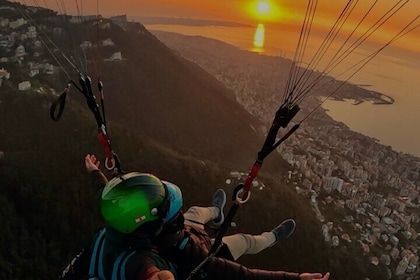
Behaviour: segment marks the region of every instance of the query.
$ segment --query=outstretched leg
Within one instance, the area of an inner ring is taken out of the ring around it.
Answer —
[[[218,189],[215,193],[213,197],[212,206],[210,207],[204,207],[194,206],[189,208],[184,214],[185,221],[184,224],[204,229],[204,225],[208,222],[213,220],[216,225],[219,225],[223,223],[224,219],[223,209],[226,203],[226,195],[223,189]]]
[[[264,232],[259,235],[241,234],[243,233],[223,237],[223,241],[229,249],[235,261],[241,256],[248,254],[256,254],[269,247],[273,246],[281,239],[289,237],[293,232],[295,228],[296,224],[293,219],[289,219],[284,221],[278,226],[269,232]]]

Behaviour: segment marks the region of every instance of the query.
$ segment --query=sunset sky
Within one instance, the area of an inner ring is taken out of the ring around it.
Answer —
[[[304,11],[308,2],[307,0],[215,0],[208,1],[200,0],[121,0],[117,1],[111,0],[99,0],[95,1],[91,0],[86,1],[80,0],[65,1],[57,0],[23,0],[19,2],[25,2],[29,5],[37,3],[43,6],[49,6],[49,8],[57,10],[60,4],[65,2],[67,12],[76,12],[76,5],[83,9],[83,13],[88,14],[96,13],[99,9],[99,13],[109,15],[117,14],[159,16],[172,17],[182,17],[212,19],[234,21],[246,23],[253,22],[257,20],[279,21],[284,20]],[[328,1],[324,0],[319,2],[319,8],[321,13],[329,14],[334,13],[334,14],[346,4],[348,0],[342,0]],[[419,14],[420,8],[420,1],[416,0],[411,0],[411,2],[405,6],[401,17],[414,16]],[[389,7],[398,2],[397,0],[386,0],[376,6],[383,11],[385,7]],[[266,2],[268,7],[267,16],[261,12],[257,12],[259,2]],[[357,5],[369,6],[375,0],[365,0]]]
[[[120,14],[131,16],[183,17],[197,19],[207,19],[236,22],[256,25],[260,23],[267,24],[289,25],[301,22],[308,2],[307,0],[213,0],[209,1],[199,0],[99,0],[95,1],[91,0],[86,1],[80,0],[20,0],[25,4],[46,6],[51,9],[63,11],[63,2],[65,6],[65,13],[77,13],[77,6],[83,15],[98,13],[106,16]],[[378,33],[378,37],[386,35],[392,31],[396,32],[420,13],[420,0],[412,0],[397,13],[393,21],[380,30],[383,34]],[[321,0],[318,5],[316,21],[319,25],[331,26],[348,0],[337,0],[331,1]],[[400,40],[399,44],[411,49],[420,51],[420,27]],[[373,23],[391,7],[399,1],[396,0],[379,1],[369,19]],[[358,3],[354,13],[354,20],[360,19],[374,0],[363,0]],[[416,24],[420,24],[419,18]]]

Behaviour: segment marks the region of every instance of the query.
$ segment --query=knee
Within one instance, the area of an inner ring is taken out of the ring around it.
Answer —
[[[246,248],[250,248],[254,246],[255,246],[256,242],[255,238],[253,238],[253,236],[249,234],[240,233],[237,235],[239,235],[242,240],[243,240],[246,245]]]
[[[193,215],[199,215],[200,210],[199,212],[200,207],[196,206],[193,206],[189,208],[186,212],[185,214],[184,212],[184,216]]]

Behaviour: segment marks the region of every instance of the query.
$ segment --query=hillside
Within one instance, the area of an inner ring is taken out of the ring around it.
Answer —
[[[177,17],[161,17],[139,16],[130,16],[130,19],[134,21],[139,22],[146,25],[151,24],[164,24],[175,25],[198,26],[225,26],[230,27],[235,26],[233,27],[244,26],[250,26],[244,24],[233,22],[222,21],[212,20],[204,20],[187,18]]]
[[[232,92],[202,69],[172,52],[139,24],[128,24],[124,29],[112,23],[109,29],[99,31],[90,21],[80,25],[67,23],[61,18],[53,16],[45,17],[45,11],[41,11],[43,16],[33,17],[50,30],[59,25],[64,29],[62,35],[49,33],[62,51],[70,53],[81,42],[99,36],[98,42],[111,37],[116,46],[88,49],[89,69],[102,79],[105,85],[107,119],[114,149],[119,154],[125,171],[140,170],[154,173],[160,177],[178,184],[184,192],[185,208],[194,204],[204,205],[208,203],[214,190],[222,186],[230,193],[231,187],[224,184],[231,170],[247,170],[251,166],[262,143],[261,123],[242,108],[234,99]],[[27,78],[24,67],[13,61],[3,65],[13,74],[11,79],[3,83],[0,94],[0,151],[5,152],[0,164],[1,211],[0,215],[3,225],[0,235],[0,279],[55,279],[63,267],[85,244],[89,236],[102,224],[98,211],[97,202],[91,190],[84,170],[83,159],[86,153],[103,154],[96,140],[95,123],[81,95],[73,88],[62,119],[56,123],[49,119],[49,106],[57,97],[48,90],[38,91],[41,87],[60,89],[67,83],[66,76],[41,74],[32,79],[33,89],[24,92],[16,90],[16,83],[21,78]],[[344,255],[324,246],[319,231],[319,226],[306,202],[296,195],[293,187],[284,183],[283,178],[287,165],[278,155],[274,154],[266,160],[260,179],[268,186],[261,192],[255,191],[250,202],[240,210],[235,220],[238,226],[230,232],[259,232],[271,229],[284,219],[290,217],[298,220],[298,230],[289,240],[257,256],[244,258],[242,262],[253,267],[305,271],[331,270],[340,279],[353,279],[363,275],[365,268],[362,264],[354,269],[352,262],[341,264],[336,261],[336,253],[342,259]],[[102,61],[119,50],[124,59],[120,61]]]

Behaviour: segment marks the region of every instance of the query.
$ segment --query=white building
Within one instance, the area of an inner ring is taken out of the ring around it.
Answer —
[[[10,47],[10,41],[8,40],[1,40],[0,43],[0,47],[5,48]]]
[[[110,60],[116,61],[117,60],[122,60],[122,56],[121,52],[115,52],[117,53],[113,53],[110,58]]]
[[[31,88],[31,84],[30,81],[25,81],[18,84],[18,86],[19,90],[22,91],[29,90]]]
[[[7,27],[9,24],[9,19],[7,18],[3,18],[5,19],[0,19],[0,27]]]
[[[376,266],[379,264],[379,259],[377,257],[373,256],[370,258],[372,264]]]
[[[324,241],[328,242],[332,240],[331,239],[329,232],[329,228],[327,224],[323,224],[321,228],[321,231],[324,238]]]
[[[34,44],[34,48],[38,48],[42,47],[42,42],[39,40],[35,40]]]
[[[43,66],[44,70],[43,72],[50,75],[54,74],[54,65],[47,63],[44,65]]]
[[[83,41],[80,45],[81,48],[84,49],[90,48],[92,47],[92,43],[89,41]]]
[[[10,72],[9,72],[3,68],[1,68],[0,71],[0,78],[3,78],[7,80],[10,78]]]
[[[25,19],[21,18],[14,21],[10,21],[9,23],[9,27],[13,29],[15,29],[24,25],[28,23],[27,22]]]
[[[239,171],[231,171],[230,174],[231,177],[235,179],[238,179],[238,181],[241,177],[241,175]]]
[[[110,58],[106,58],[103,60],[108,61],[112,61],[121,60],[123,59],[122,56],[121,52],[115,52],[117,53],[113,53]]]
[[[339,237],[337,236],[333,236],[332,239],[332,246],[334,247],[338,247],[339,245]]]
[[[19,45],[16,49],[15,52],[15,56],[18,57],[22,57],[26,55],[25,49],[23,45]]]
[[[403,257],[401,261],[399,262],[395,271],[395,273],[397,276],[402,275],[406,272],[407,268],[408,268],[409,262],[407,257]]]
[[[37,37],[37,33],[36,28],[35,26],[30,26],[29,25],[28,30],[26,34],[28,38],[33,39]]]
[[[32,77],[33,77],[39,74],[39,69],[31,69],[29,72],[29,76]]]
[[[344,183],[344,180],[340,178],[336,177],[333,177],[329,179],[329,183],[330,187],[334,190],[336,190],[340,193],[342,192],[342,188]]]
[[[101,41],[101,46],[106,46],[104,47],[109,46],[115,46],[115,43],[111,40],[113,39],[109,38]]]
[[[392,243],[395,247],[399,244],[399,240],[398,237],[397,237],[394,235],[393,234],[390,238],[390,239],[391,245]]]

